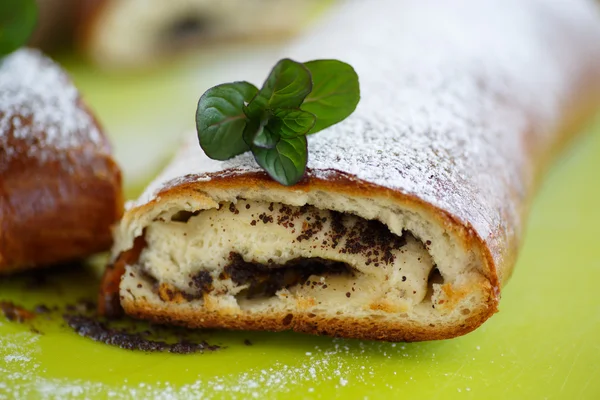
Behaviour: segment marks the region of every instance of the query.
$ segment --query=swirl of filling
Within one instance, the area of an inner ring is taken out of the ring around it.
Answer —
[[[182,211],[172,216],[170,220],[159,219],[147,227],[145,234],[147,246],[141,253],[138,265],[147,276],[158,283],[160,296],[163,300],[172,301],[176,292],[182,300],[200,299],[207,295],[225,299],[234,307],[245,308],[268,307],[279,301],[293,301],[333,308],[352,306],[391,312],[402,311],[422,301],[427,293],[429,276],[435,266],[425,245],[406,231],[400,236],[391,233],[383,223],[358,217],[352,214],[320,209],[307,205],[300,207],[274,203],[240,200],[236,203],[223,203],[220,208],[193,212]]]

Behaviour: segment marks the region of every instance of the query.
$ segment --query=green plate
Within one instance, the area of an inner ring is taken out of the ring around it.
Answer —
[[[600,254],[597,242],[600,235],[600,208],[596,206],[600,193],[600,123],[591,133],[580,139],[551,172],[534,204],[523,249],[511,281],[504,291],[499,313],[473,333],[457,339],[425,343],[397,344],[334,339],[290,333],[200,332],[199,336],[211,343],[225,346],[220,351],[189,355],[133,352],[97,343],[78,335],[65,326],[59,313],[37,317],[32,324],[39,333],[32,332],[32,325],[9,322],[0,317],[0,399],[27,398],[214,398],[283,398],[288,399],[321,398],[475,398],[498,399],[515,398],[600,399],[600,297],[596,294],[600,275]],[[109,76],[95,76],[75,62],[67,62],[87,98],[109,126],[126,171],[131,171],[127,159],[145,156],[154,167],[147,169],[147,176],[155,172],[161,152],[146,153],[125,144],[144,140],[148,133],[135,130],[126,134],[133,123],[151,124],[147,121],[133,121],[141,115],[163,115],[166,125],[193,110],[193,105],[183,109],[169,99],[176,99],[180,83],[195,75],[188,72],[185,79],[158,72],[131,81]],[[38,304],[60,305],[95,296],[102,259],[86,266],[45,272],[46,284],[37,284],[31,275],[0,279],[0,298],[31,308]],[[186,97],[195,98],[209,85],[215,83],[205,76]],[[130,194],[137,190],[144,180],[129,179]],[[109,94],[117,89],[122,96],[120,103]],[[163,143],[174,144],[175,139],[162,137]],[[162,92],[158,111],[153,103]],[[169,79],[180,79],[171,85]],[[193,116],[188,125],[193,128]]]

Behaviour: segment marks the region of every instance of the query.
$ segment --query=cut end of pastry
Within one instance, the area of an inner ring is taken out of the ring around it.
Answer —
[[[338,185],[338,190],[319,190],[321,183],[317,180],[291,191],[258,178],[256,184],[230,187],[228,183],[182,186],[161,196],[151,205],[129,210],[118,232],[114,266],[106,274],[122,276],[121,280],[107,277],[104,292],[119,296],[121,306],[129,315],[192,327],[214,327],[238,329],[288,330],[336,336],[386,340],[425,340],[453,337],[474,329],[495,312],[497,299],[486,272],[485,259],[476,246],[465,246],[464,240],[448,225],[431,220],[418,204],[406,198],[403,204],[380,193],[364,191],[356,185]],[[114,303],[114,297],[104,295],[105,304]],[[114,304],[105,308],[114,310]]]

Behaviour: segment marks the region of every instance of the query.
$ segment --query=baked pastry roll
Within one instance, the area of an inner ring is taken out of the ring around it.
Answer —
[[[33,267],[42,266],[78,259],[109,248],[112,242],[110,227],[121,217],[123,208],[120,170],[111,156],[110,145],[98,124],[83,102],[77,90],[59,66],[36,50],[22,49],[0,60],[0,274]]]
[[[230,40],[247,40],[251,38],[276,38],[294,33],[314,14],[319,6],[319,2],[315,0],[168,0],[92,0],[82,4],[80,27],[78,31],[78,41],[82,50],[86,53],[98,64],[110,68],[125,68],[140,67],[170,58],[175,54],[217,41]]]
[[[267,177],[248,153],[223,162],[206,158],[193,136],[172,163],[128,210],[117,229],[112,263],[106,271],[100,300],[105,312],[121,305],[128,315],[192,327],[282,330],[367,339],[412,341],[449,338],[472,331],[497,311],[501,290],[513,270],[534,188],[552,155],[563,146],[597,108],[600,100],[600,20],[595,4],[584,0],[555,2],[529,0],[436,2],[382,0],[344,3],[330,19],[285,54],[299,61],[333,57],[354,65],[360,79],[362,99],[355,112],[343,122],[308,138],[309,158],[306,176],[299,184],[285,188]],[[369,29],[356,29],[370,20]]]

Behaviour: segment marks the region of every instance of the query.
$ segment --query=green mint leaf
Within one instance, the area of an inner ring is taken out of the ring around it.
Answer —
[[[273,115],[268,124],[268,129],[273,132],[278,132],[282,137],[291,138],[302,135],[306,135],[311,129],[315,125],[316,119],[315,115],[309,112],[298,109],[277,109],[273,111]]]
[[[312,134],[337,123],[343,120],[351,114],[355,109],[360,99],[360,91],[358,77],[353,68],[349,65],[340,61],[334,60],[315,60],[303,64],[310,72],[312,76],[313,87],[311,92],[306,98],[301,107],[302,110],[307,111],[315,115],[317,119],[315,124],[309,133]]]
[[[244,110],[247,116],[251,119],[257,118],[266,110],[270,110],[278,108],[299,108],[306,97],[312,90],[312,84],[311,75],[308,69],[302,64],[289,59],[281,59],[272,70],[260,91]]]
[[[0,56],[9,54],[26,44],[34,29],[37,21],[38,12],[35,0],[0,0]]]
[[[302,64],[289,59],[283,59],[276,64],[260,90],[245,81],[221,85],[208,90],[199,100],[196,117],[199,141],[206,154],[212,158],[222,160],[230,158],[251,149],[257,163],[275,180],[284,185],[293,185],[301,180],[306,170],[308,155],[306,135],[317,132],[343,120],[354,111],[360,98],[358,76],[351,66],[336,60],[316,60]]]
[[[275,132],[277,131],[271,131],[266,127],[256,134],[252,143],[255,146],[267,149],[271,149],[276,146],[280,139],[280,135]]]
[[[270,149],[265,149],[253,146],[252,151],[257,162],[269,175],[272,178],[283,185],[290,186],[296,184],[303,176],[305,172],[307,161],[307,141],[306,136],[300,136],[293,138],[286,138],[282,137],[274,148]]]
[[[246,116],[243,111],[244,103],[250,101],[257,93],[259,89],[247,82],[236,82],[216,86],[205,92],[199,100],[196,115],[196,122],[199,141],[202,148],[208,157],[218,160],[225,160],[250,150],[244,139],[243,135],[247,121]]]
[[[279,135],[267,130],[266,126],[269,120],[269,114],[265,112],[260,119],[252,119],[248,120],[243,134],[243,138],[246,144],[251,148],[255,146],[267,149],[270,149],[275,147],[279,139]]]

